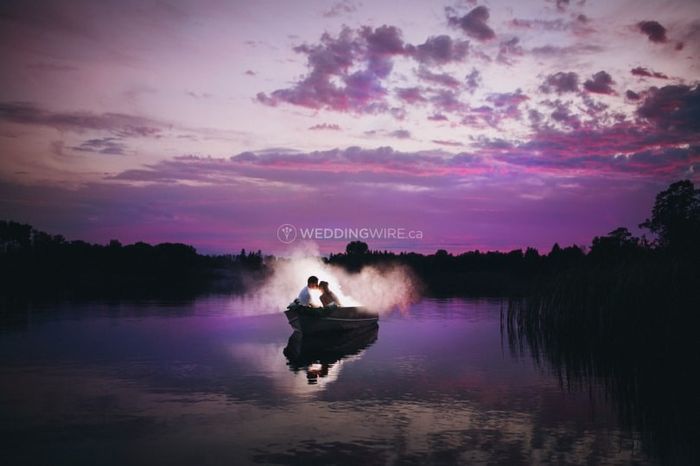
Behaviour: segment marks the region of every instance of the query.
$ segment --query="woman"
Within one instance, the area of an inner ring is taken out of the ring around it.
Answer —
[[[330,291],[328,282],[324,281],[319,282],[319,287],[322,291],[322,295],[320,296],[320,300],[324,307],[327,307],[333,305],[341,307],[341,304],[337,296],[331,291]]]

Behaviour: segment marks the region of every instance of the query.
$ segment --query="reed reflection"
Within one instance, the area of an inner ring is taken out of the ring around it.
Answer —
[[[661,326],[647,322],[647,317],[668,314],[669,310],[663,306],[628,306],[615,308],[616,315],[636,316],[635,320],[625,322],[608,320],[602,326],[599,319],[585,319],[589,314],[587,307],[578,306],[571,302],[565,305],[559,300],[547,300],[537,297],[528,301],[512,302],[502,320],[511,353],[519,355],[530,353],[540,368],[557,376],[563,389],[571,391],[588,391],[593,399],[602,389],[602,396],[614,405],[623,428],[639,434],[643,451],[662,464],[700,464],[700,450],[697,445],[697,416],[700,406],[696,385],[692,383],[690,373],[699,363],[694,328],[675,325],[673,331],[677,338],[672,338]]]

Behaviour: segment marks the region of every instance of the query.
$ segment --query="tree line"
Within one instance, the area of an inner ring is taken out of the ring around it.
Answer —
[[[411,252],[372,251],[366,243],[359,241],[349,242],[344,253],[332,254],[323,260],[353,272],[369,265],[380,267],[396,264],[408,266],[422,285],[424,294],[438,296],[526,296],[550,282],[552,278],[576,271],[606,274],[621,267],[652,267],[657,264],[677,269],[696,262],[700,255],[700,192],[689,179],[673,183],[657,195],[650,217],[638,225],[652,236],[635,237],[626,227],[619,227],[605,235],[593,238],[591,247],[555,245],[544,255],[534,248],[518,249],[508,252],[478,250],[452,254],[442,249],[427,255]],[[201,255],[190,245],[178,243],[149,244],[142,242],[125,245],[114,239],[104,246],[83,241],[67,241],[62,235],[51,235],[19,222],[0,221],[0,295],[92,295],[164,294],[205,290],[244,291],[247,282],[256,283],[271,271],[275,258],[263,255],[261,251],[219,255]]]
[[[158,296],[182,294],[191,295],[206,291],[242,291],[249,277],[262,276],[266,273],[265,258],[260,251],[242,251],[237,254],[211,255],[198,254],[194,247],[180,243],[163,243],[152,245],[142,242],[125,245],[114,239],[105,245],[93,244],[80,240],[68,241],[61,235],[51,235],[24,224],[12,221],[0,221],[0,296],[57,297],[123,297]]]
[[[655,264],[676,270],[693,268],[700,258],[700,192],[689,179],[674,183],[657,195],[650,217],[637,225],[651,236],[635,237],[627,227],[618,227],[607,234],[593,238],[590,248],[577,245],[561,247],[556,242],[548,253],[542,254],[535,248],[518,249],[508,252],[482,252],[477,250],[455,255],[441,249],[430,255],[403,252],[371,251],[365,242],[355,241],[348,244],[344,253],[331,255],[326,261],[353,271],[359,270],[364,266],[392,263],[409,265],[431,295],[513,296],[527,296],[551,282],[554,277],[579,272],[607,274],[620,268],[651,267]],[[681,282],[693,277],[694,272],[688,270],[689,276]]]

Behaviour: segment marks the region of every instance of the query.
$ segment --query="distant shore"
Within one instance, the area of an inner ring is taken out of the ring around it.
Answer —
[[[650,218],[640,225],[655,236],[654,240],[634,237],[626,227],[620,227],[603,236],[593,238],[590,247],[554,245],[547,254],[540,254],[535,248],[519,249],[508,252],[489,252],[471,251],[456,255],[440,250],[428,255],[411,252],[372,251],[367,243],[359,241],[349,242],[345,251],[325,257],[324,262],[356,273],[366,266],[379,268],[400,265],[410,268],[424,296],[494,296],[514,298],[540,295],[550,284],[564,276],[580,276],[618,271],[613,279],[620,279],[634,271],[645,270],[650,276],[639,277],[639,283],[659,280],[654,271],[672,270],[696,262],[700,254],[700,196],[691,181],[678,181],[658,195]],[[14,221],[0,221],[0,297],[151,297],[195,294],[210,292],[243,293],[269,276],[279,259],[261,252],[241,250],[238,254],[201,255],[192,246],[179,243],[148,244],[141,242],[125,245],[114,239],[105,245],[66,240],[62,235],[52,235]],[[696,277],[687,277],[690,287]]]

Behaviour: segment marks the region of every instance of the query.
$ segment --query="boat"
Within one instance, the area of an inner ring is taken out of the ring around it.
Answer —
[[[363,307],[328,307],[316,308],[304,306],[296,304],[290,304],[285,312],[286,317],[294,330],[306,335],[323,333],[342,332],[367,327],[378,326],[379,315]]]

